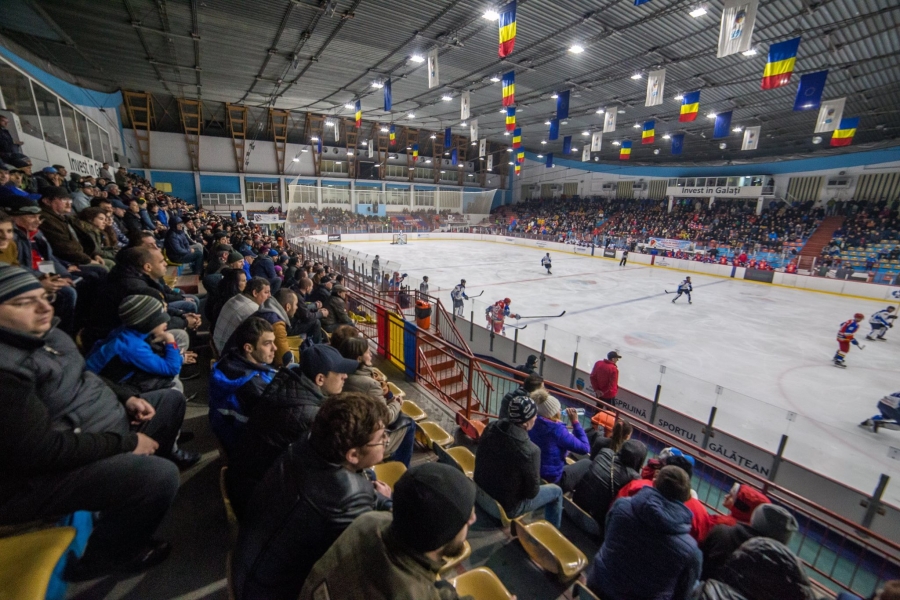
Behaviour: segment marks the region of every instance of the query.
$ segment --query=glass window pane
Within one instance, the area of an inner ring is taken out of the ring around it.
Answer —
[[[78,154],[82,154],[75,118],[75,112],[74,108],[66,103],[61,101],[62,119],[66,134],[68,149]]]
[[[717,179],[717,181],[716,185],[720,187],[725,186],[726,184],[727,178],[721,177]]]
[[[96,160],[102,162],[102,154],[100,138],[100,132],[98,126],[89,120],[88,125],[92,149],[92,157]]]
[[[693,178],[688,178],[686,181],[686,187],[695,187],[695,179]]]
[[[81,113],[76,111],[76,121],[78,128],[80,143],[82,150],[82,156],[91,157],[90,148],[90,140],[88,132],[88,122],[85,116]]]
[[[37,111],[34,101],[29,80],[23,75],[4,62],[0,59],[0,87],[7,109],[13,112],[18,116],[23,131],[38,138],[42,138],[41,130],[37,115]]]
[[[33,87],[38,110],[44,134],[44,139],[48,142],[62,147],[66,147],[62,120],[60,114],[58,101],[57,97],[41,86],[34,83]]]
[[[728,178],[727,179],[727,185],[731,187],[736,186],[740,183],[738,183],[738,178],[736,177],[730,177]]]
[[[101,143],[103,157],[101,162],[107,162],[112,163],[112,155],[109,135],[106,131],[102,130],[100,131]]]

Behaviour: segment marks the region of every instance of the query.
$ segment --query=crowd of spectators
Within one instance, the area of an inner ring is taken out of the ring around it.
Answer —
[[[839,229],[834,232],[831,241],[822,249],[821,256],[823,264],[828,267],[838,267],[842,265],[864,268],[868,271],[886,266],[891,271],[900,271],[896,261],[900,260],[900,217],[897,212],[900,207],[900,199],[889,203],[885,198],[879,201],[853,201],[843,202],[834,207],[835,214],[845,216],[845,220]]]

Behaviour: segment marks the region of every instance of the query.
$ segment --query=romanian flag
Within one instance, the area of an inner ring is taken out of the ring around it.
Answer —
[[[499,16],[499,57],[504,58],[510,55],[514,48],[516,33],[516,0],[513,0],[503,8]]]
[[[694,91],[683,95],[682,105],[680,111],[679,122],[691,122],[695,120],[699,111],[700,91]]]
[[[502,106],[512,106],[515,102],[515,75],[514,71],[510,71],[502,76]]]
[[[393,145],[396,143],[396,139],[395,126],[391,123],[389,130],[389,136],[390,144]]]
[[[419,155],[419,148],[417,144],[412,145],[412,160],[414,164],[418,159]]]
[[[833,133],[830,145],[834,147],[846,146],[850,145],[854,136],[859,123],[860,117],[853,117],[851,118],[842,118],[838,127]]]
[[[632,142],[626,140],[621,143],[620,153],[619,160],[629,160],[631,155]]]
[[[521,128],[516,128],[513,133],[512,145],[513,149],[518,149],[521,145]]]
[[[506,109],[507,112],[506,117],[506,132],[513,132],[516,128],[516,108],[511,106]]]
[[[362,116],[361,101],[356,99],[355,106],[355,114],[356,126],[357,128],[361,127],[362,121]]]
[[[797,37],[793,39],[770,46],[761,86],[762,90],[774,89],[789,84],[792,75],[801,38]]]
[[[654,143],[655,137],[655,120],[646,121],[643,125],[642,138],[642,144],[650,144]]]
[[[524,150],[520,149],[517,154],[517,164],[522,165],[520,164],[524,164],[525,160],[525,155]]]
[[[517,164],[515,166],[515,175],[518,176],[521,174],[521,165]]]

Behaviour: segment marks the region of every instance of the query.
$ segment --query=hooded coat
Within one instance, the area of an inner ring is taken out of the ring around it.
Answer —
[[[719,581],[728,585],[743,595],[749,600],[816,600],[817,597],[798,559],[786,546],[775,540],[763,537],[755,537],[742,544],[725,564],[720,572]]]
[[[587,512],[601,525],[601,531],[610,507],[620,489],[629,482],[640,477],[639,470],[647,454],[647,446],[636,440],[627,440],[616,455],[611,449],[602,449],[593,460],[588,471],[575,488],[573,498],[574,503]]]

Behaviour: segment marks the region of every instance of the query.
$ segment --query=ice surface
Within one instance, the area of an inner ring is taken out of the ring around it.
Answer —
[[[686,273],[638,264],[621,267],[612,259],[551,252],[554,275],[546,275],[539,262],[544,250],[487,242],[422,240],[411,238],[408,245],[397,246],[384,242],[345,242],[341,245],[399,263],[413,279],[428,275],[432,292],[450,307],[449,290],[465,277],[469,296],[486,291],[474,304],[478,324],[486,304],[510,296],[513,313],[543,315],[567,311],[565,317],[548,320],[547,353],[570,361],[579,335],[579,367],[587,368],[613,348],[621,353],[619,385],[651,398],[660,377],[658,364],[665,364],[663,403],[705,422],[714,403],[718,408],[716,426],[774,452],[782,433],[790,435],[785,457],[870,495],[883,472],[897,479],[900,462],[888,457],[889,446],[900,446],[900,434],[891,431],[867,432],[856,425],[877,412],[875,405],[882,396],[900,389],[900,331],[887,333],[888,342],[868,342],[863,337],[870,330],[865,320],[857,337],[866,349],[851,348],[845,370],[830,364],[837,345],[834,337],[840,324],[859,311],[868,317],[885,303],[746,281],[693,274],[693,305],[688,305],[684,296],[674,305],[664,290],[673,291]],[[537,349],[545,332],[534,318],[518,339]],[[890,482],[884,500],[900,507],[900,483]],[[467,318],[474,302],[466,302]]]

